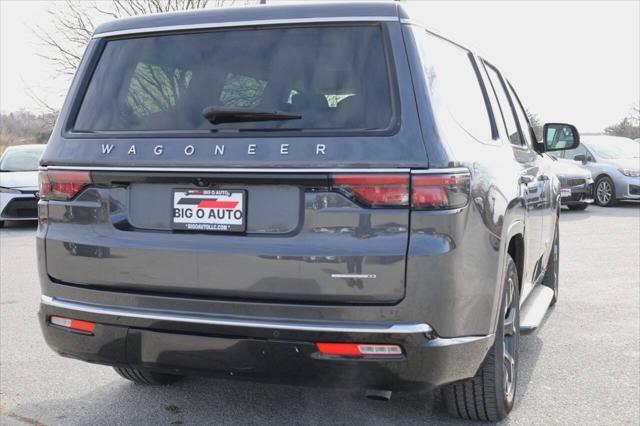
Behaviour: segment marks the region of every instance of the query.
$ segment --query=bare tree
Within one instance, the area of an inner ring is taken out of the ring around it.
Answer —
[[[532,112],[528,109],[527,108],[526,113],[528,118],[531,126],[535,134],[537,140],[542,140],[542,124],[537,114]]]
[[[90,1],[81,0],[66,0],[62,2],[54,2],[47,12],[53,25],[53,30],[46,30],[39,26],[33,28],[34,33],[42,43],[45,49],[40,55],[50,61],[57,75],[69,76],[73,75],[80,61],[83,52],[97,26],[102,22],[113,19],[158,13],[227,6],[234,4],[248,4],[257,3],[256,0],[115,0]]]
[[[619,122],[604,129],[604,133],[610,135],[626,137],[633,139],[640,138],[640,105],[635,105],[631,110],[627,117],[624,118]]]
[[[37,115],[28,111],[21,110],[16,112],[0,114],[0,153],[3,151],[5,146],[28,143],[46,143],[53,127],[53,123],[55,119],[55,115],[50,113],[45,113]]]
[[[632,106],[631,114],[630,112],[629,117],[633,124],[637,126],[640,126],[640,103],[633,107]]]

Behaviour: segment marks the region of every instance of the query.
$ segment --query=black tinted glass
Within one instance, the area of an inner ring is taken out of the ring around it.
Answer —
[[[486,69],[490,79],[493,88],[498,100],[504,121],[509,141],[513,144],[518,145],[523,145],[523,142],[519,133],[515,119],[515,113],[512,108],[502,80],[497,70],[490,66],[487,66]]]
[[[447,41],[432,35],[420,28],[413,27],[419,44],[425,74],[431,97],[431,102],[436,106],[436,113],[446,111],[452,116],[456,123],[477,139],[483,141],[491,140],[493,137],[491,123],[481,86],[473,66],[469,52]]]
[[[180,131],[292,129],[317,130],[364,130],[389,128],[391,120],[391,99],[382,29],[377,25],[287,28],[248,30],[235,30],[159,36],[107,41],[81,105],[74,126],[75,131]],[[260,112],[283,112],[302,116],[302,119],[213,124],[203,117],[203,108],[210,107],[237,108]]]

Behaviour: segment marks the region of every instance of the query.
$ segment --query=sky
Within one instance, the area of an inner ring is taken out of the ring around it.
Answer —
[[[409,0],[405,3],[428,28],[474,50],[498,66],[511,81],[527,108],[538,115],[543,122],[561,121],[575,124],[581,132],[598,132],[626,116],[633,106],[640,104],[640,0],[606,1],[583,0],[559,1],[542,0],[526,1],[463,1]],[[57,78],[50,64],[38,54],[47,52],[33,33],[34,26],[52,29],[47,10],[55,2],[34,0],[0,0],[0,111],[7,112],[23,109],[38,111],[43,110],[29,93],[35,93],[54,106],[61,106],[70,78]],[[284,3],[273,0],[267,3]]]

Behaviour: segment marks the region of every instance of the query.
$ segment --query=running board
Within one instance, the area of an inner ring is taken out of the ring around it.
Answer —
[[[521,307],[520,314],[520,328],[521,334],[527,334],[532,332],[540,326],[551,303],[554,294],[552,289],[543,285],[536,285],[529,296]]]

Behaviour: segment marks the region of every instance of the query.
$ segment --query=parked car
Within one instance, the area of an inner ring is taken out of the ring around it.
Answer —
[[[102,24],[91,39],[41,163],[42,220],[37,235],[42,296],[39,314],[47,344],[63,356],[113,366],[122,377],[140,384],[167,384],[187,374],[208,374],[319,385],[336,384],[369,388],[369,395],[386,399],[394,389],[440,389],[452,415],[479,420],[500,420],[512,409],[517,386],[519,332],[535,330],[558,295],[560,183],[541,153],[579,146],[579,133],[568,124],[545,125],[545,144],[538,144],[515,91],[496,66],[414,22],[400,3],[358,3],[353,4],[264,6],[139,17]]]
[[[33,220],[37,219],[38,170],[40,157],[44,151],[45,145],[19,145],[8,147],[0,158],[0,227],[4,226],[5,221],[22,220]]]
[[[559,153],[557,157],[567,161],[580,164],[591,171],[595,184],[594,197],[597,204],[601,206],[612,206],[619,200],[640,200],[640,145],[627,138],[602,135],[587,135],[582,140],[582,144],[577,148]]]
[[[553,156],[545,154],[551,162],[551,167],[558,178],[560,182],[561,201],[562,205],[566,205],[570,210],[585,210],[589,204],[593,203],[593,179],[590,171],[582,166],[559,160]]]

